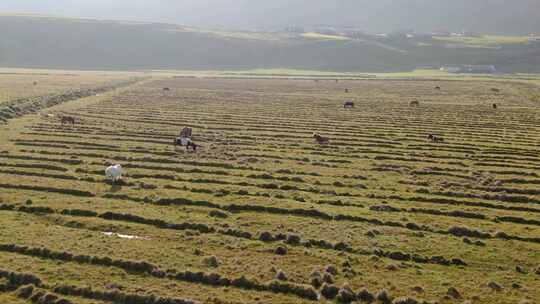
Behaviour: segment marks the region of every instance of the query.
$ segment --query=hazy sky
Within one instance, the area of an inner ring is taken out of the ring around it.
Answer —
[[[356,26],[370,32],[382,32],[407,28],[425,31],[440,29],[458,30],[463,29],[492,33],[517,33],[540,32],[540,0],[269,0],[265,1],[261,0],[0,0],[0,11],[43,13],[66,16],[108,19],[120,19],[163,22],[205,27],[224,27],[238,29],[269,28],[280,28],[290,25],[316,25],[320,24]]]

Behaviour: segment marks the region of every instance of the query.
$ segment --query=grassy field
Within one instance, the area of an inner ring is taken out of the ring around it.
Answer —
[[[75,303],[276,303],[350,302],[380,296],[378,303],[386,303],[384,295],[398,303],[417,303],[398,298],[409,297],[429,303],[535,303],[540,296],[540,103],[522,95],[534,89],[533,84],[493,79],[402,79],[308,80],[163,77],[159,78],[50,108],[51,116],[25,115],[0,128],[0,301],[26,304],[25,298],[40,298],[40,292]],[[185,125],[194,128],[194,141],[203,146],[195,153],[173,148],[171,142]],[[107,165],[121,163],[127,173],[120,184],[107,183],[103,172]],[[76,126],[61,126],[58,116],[62,113],[76,117]],[[330,145],[320,146],[313,140],[314,131],[330,138]],[[445,139],[436,144],[425,139],[430,132]],[[345,100],[355,101],[355,109],[343,109]],[[408,106],[412,100],[420,101],[417,107]]]
[[[521,44],[525,44],[529,42],[529,38],[526,36],[506,36],[486,35],[476,37],[433,37],[434,39],[451,43],[456,43],[473,46],[487,46],[485,47],[504,45]]]
[[[63,92],[70,90],[78,90],[91,88],[111,82],[128,78],[137,73],[109,72],[98,72],[67,71],[41,70],[0,68],[0,104],[15,99],[32,97]]]

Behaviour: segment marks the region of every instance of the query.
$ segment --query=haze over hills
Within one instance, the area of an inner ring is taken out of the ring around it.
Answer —
[[[430,32],[436,29],[445,29],[449,31],[460,31],[464,29],[487,34],[522,35],[532,32],[540,32],[540,0],[451,0],[338,0],[334,1],[320,0],[283,0],[263,1],[241,0],[105,0],[1,0],[0,11],[31,12],[75,17],[172,23],[203,27],[215,27],[239,30],[264,29],[280,29],[291,25],[302,26],[324,25],[339,26],[352,26],[371,33],[387,32],[404,29],[411,29],[421,32]]]
[[[311,70],[370,72],[409,71],[419,67],[438,67],[444,65],[495,65],[500,72],[540,72],[540,42],[530,41],[526,36],[506,37],[434,37],[423,35],[408,37],[399,34],[383,37],[356,32],[346,38],[340,33],[328,35],[282,32],[246,32],[209,30],[162,23],[147,23],[108,21],[88,19],[43,17],[0,14],[0,66],[8,67],[108,70],[158,69],[239,70],[262,68],[283,68]]]

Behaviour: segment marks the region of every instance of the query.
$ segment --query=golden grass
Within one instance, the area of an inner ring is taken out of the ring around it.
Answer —
[[[540,297],[535,269],[540,263],[538,217],[540,196],[537,192],[540,132],[535,127],[540,116],[538,105],[519,94],[533,88],[519,79],[451,78],[427,70],[380,79],[337,80],[331,79],[234,79],[219,71],[219,79],[177,78],[162,70],[158,79],[143,81],[130,87],[47,109],[53,116],[27,115],[0,127],[0,210],[0,242],[114,259],[148,262],[164,270],[216,273],[231,279],[245,275],[251,282],[268,283],[283,269],[291,284],[309,284],[312,270],[335,264],[339,272],[333,276],[337,287],[347,282],[356,291],[365,286],[373,293],[386,288],[394,296],[410,296],[431,301],[442,301],[449,287],[457,288],[465,301],[478,297],[474,303],[507,303]],[[69,284],[107,291],[111,284],[120,285],[124,292],[195,299],[207,303],[306,303],[313,302],[293,294],[204,284],[120,269],[11,252],[0,252],[0,265],[7,270],[33,273],[50,285]],[[175,148],[170,144],[183,126],[193,126],[196,142],[203,146],[196,154]],[[110,163],[121,163],[126,171],[125,184],[113,186],[104,181],[103,170]],[[280,240],[265,243],[257,239],[264,232],[299,235],[302,244],[293,245]],[[415,255],[421,258],[459,259],[468,265],[463,266],[399,259],[400,255]],[[447,232],[453,227],[469,227],[490,237],[468,237],[473,244]],[[248,74],[276,75],[280,74],[305,75],[307,71],[255,70]],[[61,126],[57,116],[62,111],[77,118],[76,126]],[[311,137],[314,131],[330,138],[330,147],[318,146]],[[430,132],[444,137],[445,143],[431,143],[425,138]],[[142,237],[134,240],[104,235],[104,231]],[[504,286],[500,293],[486,287],[492,281]],[[273,253],[277,245],[289,248],[286,256]],[[217,269],[204,261],[214,255],[219,261]],[[343,109],[344,100],[355,101],[355,109]],[[9,301],[14,293],[0,293],[0,300]],[[504,217],[530,220],[530,224],[517,223]],[[72,190],[88,191],[92,196],[82,197]],[[84,216],[71,214],[73,210],[95,213]],[[73,302],[90,303],[88,298],[76,297]],[[421,102],[417,108],[408,106],[413,99]],[[35,207],[49,208],[47,212],[31,211]],[[507,240],[501,232],[522,239]],[[526,274],[516,272],[516,265],[526,269]],[[522,285],[522,291],[511,287],[514,283]],[[110,215],[131,215],[113,219]],[[421,286],[423,293],[412,291]]]

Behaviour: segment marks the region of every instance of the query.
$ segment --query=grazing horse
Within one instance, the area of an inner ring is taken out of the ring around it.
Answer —
[[[348,101],[344,103],[344,108],[354,108],[355,106],[354,102],[350,101]]]
[[[190,138],[183,137],[179,137],[174,139],[174,145],[175,147],[180,146],[186,146],[186,150],[189,150],[189,148],[193,148],[192,149],[195,153],[196,151],[199,146],[200,145],[195,144]]]
[[[117,164],[117,165],[110,166],[106,168],[105,172],[106,178],[112,180],[112,182],[115,182],[121,179],[122,177],[123,170],[121,165]]]
[[[495,109],[497,109],[497,104],[493,103],[495,104],[492,104],[492,108]]]
[[[415,100],[413,101],[411,101],[409,105],[412,106],[419,106],[420,105],[419,101]]]
[[[179,136],[181,137],[190,138],[191,140],[192,134],[192,128],[188,127],[186,127],[182,129]]]
[[[70,124],[75,125],[75,118],[70,116],[62,116],[61,120],[61,124],[63,125],[67,123]]]
[[[444,142],[444,138],[431,134],[430,133],[427,137],[429,141],[430,140],[433,142]]]
[[[496,88],[491,88],[491,91],[494,92],[499,93],[500,91],[500,89]]]
[[[329,138],[325,137],[322,137],[322,136],[318,134],[314,134],[313,136],[318,144],[323,145],[329,144]]]
[[[441,90],[441,87],[439,86],[437,86],[436,85],[435,90]]]
[[[163,91],[170,91],[170,88],[166,87],[165,88],[164,86]]]

